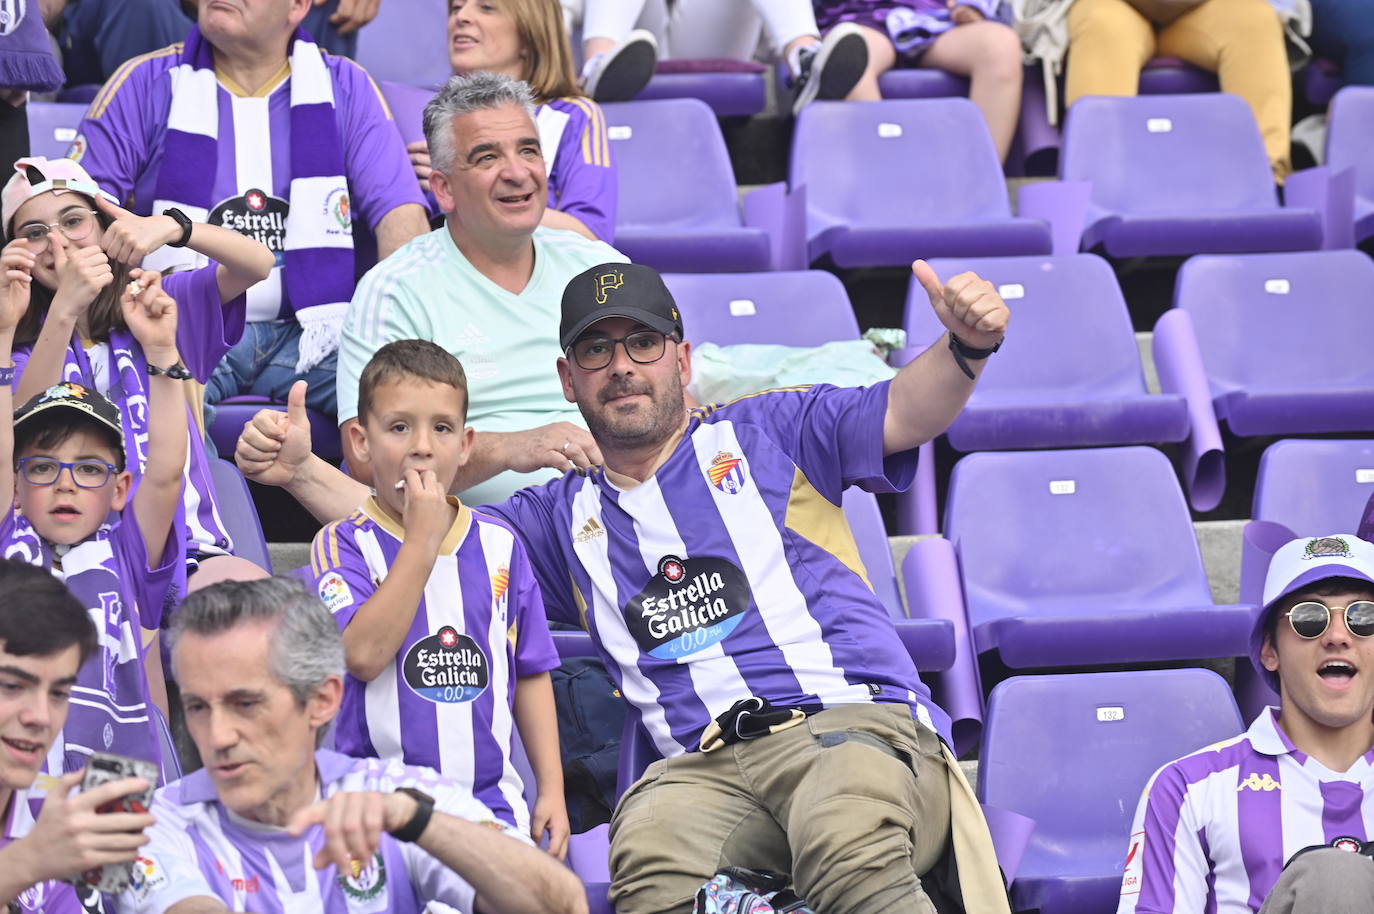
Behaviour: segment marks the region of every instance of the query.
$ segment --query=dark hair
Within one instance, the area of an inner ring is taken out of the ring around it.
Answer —
[[[403,378],[413,378],[451,386],[459,392],[462,403],[462,419],[466,418],[468,402],[467,382],[462,363],[445,349],[430,341],[414,339],[392,341],[378,349],[362,371],[359,381],[357,407],[357,419],[362,424],[369,415],[375,390],[381,384]]]
[[[67,408],[49,408],[29,418],[14,429],[14,456],[16,461],[26,449],[43,450],[55,448],[79,432],[86,431],[99,435],[114,456],[113,464],[121,473],[125,467],[125,455],[119,436],[107,426],[75,409]]]
[[[1288,594],[1274,604],[1267,615],[1264,625],[1264,641],[1277,645],[1276,634],[1279,619],[1294,606],[1314,596],[1326,597],[1351,592],[1364,592],[1374,597],[1374,584],[1364,579],[1349,577],[1334,576],[1326,578]]]
[[[93,340],[108,341],[112,329],[126,330],[119,299],[130,281],[128,265],[112,260],[110,264],[113,274],[112,282],[98,293],[86,313],[88,332]],[[16,326],[13,342],[15,348],[35,343],[56,292],[35,281],[31,283],[31,299],[29,307]],[[97,208],[93,200],[85,194],[80,194],[95,213],[101,233],[114,221]],[[11,235],[6,241],[13,240]]]
[[[277,576],[249,581],[225,580],[193,592],[173,614],[168,637],[173,652],[182,634],[215,635],[252,622],[270,622],[276,625],[270,644],[269,668],[273,676],[290,689],[298,703],[303,705],[318,686],[331,676],[343,676],[345,669],[343,641],[337,624],[316,595],[295,578]]]
[[[64,584],[45,569],[16,559],[0,559],[0,592],[5,596],[0,601],[0,640],[6,653],[17,656],[47,656],[59,653],[74,645],[79,648],[79,664],[83,664],[97,649],[97,634],[86,609]]]

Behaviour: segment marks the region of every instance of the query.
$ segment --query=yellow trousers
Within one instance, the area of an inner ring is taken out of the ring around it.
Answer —
[[[1154,56],[1175,57],[1218,75],[1221,90],[1245,99],[1254,114],[1276,181],[1281,183],[1290,171],[1291,78],[1280,19],[1267,0],[1206,0],[1164,27],[1155,26],[1125,0],[1075,0],[1068,14],[1070,40],[1066,80],[1066,105],[1085,95],[1136,95],[1141,67]]]

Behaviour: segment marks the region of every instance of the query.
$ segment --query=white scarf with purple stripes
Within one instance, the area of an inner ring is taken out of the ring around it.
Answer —
[[[302,331],[296,370],[304,374],[338,348],[345,311],[353,292],[354,266],[351,213],[341,137],[335,111],[333,82],[322,53],[303,30],[298,29],[288,50],[290,65],[290,159],[291,177],[282,274],[286,292]],[[178,207],[194,221],[203,222],[208,218],[221,145],[219,141],[219,102],[212,47],[194,27],[186,40],[179,64],[171,70],[172,96],[162,162],[152,212],[159,213],[170,207]],[[146,260],[145,266],[162,268],[155,255],[176,256],[179,252],[165,248]]]

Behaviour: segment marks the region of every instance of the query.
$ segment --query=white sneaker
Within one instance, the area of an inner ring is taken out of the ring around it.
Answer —
[[[859,28],[848,22],[836,25],[818,44],[801,49],[798,55],[798,72],[794,74],[793,83],[797,90],[793,105],[794,116],[814,100],[836,100],[845,98],[862,77],[868,62],[867,44]]]
[[[638,28],[609,52],[596,55],[587,62],[583,69],[583,90],[596,102],[614,102],[632,100],[647,84],[655,71],[657,60],[657,43],[652,33]]]

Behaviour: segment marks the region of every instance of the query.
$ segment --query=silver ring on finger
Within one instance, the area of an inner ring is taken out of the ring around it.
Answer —
[[[561,449],[565,454],[571,445],[570,441],[564,443]]]

